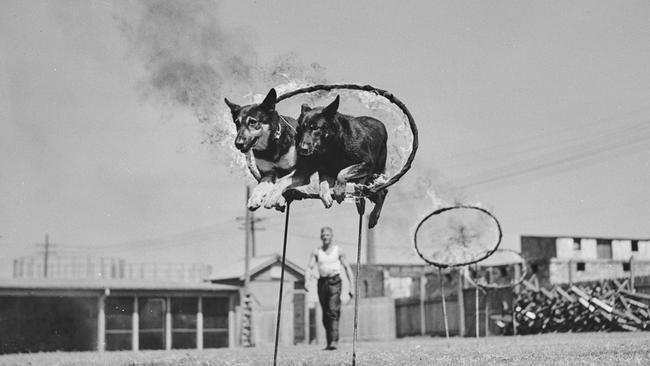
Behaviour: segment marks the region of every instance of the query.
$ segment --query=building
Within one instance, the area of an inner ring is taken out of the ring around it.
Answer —
[[[252,299],[252,328],[253,345],[270,345],[274,343],[278,301],[282,265],[282,256],[277,254],[267,256],[251,257],[249,265],[249,289]],[[287,345],[308,342],[316,338],[315,323],[311,322],[312,330],[309,326],[309,303],[304,288],[304,269],[287,259],[285,263],[285,271],[283,293],[283,301],[280,337],[280,344]],[[245,278],[245,265],[243,259],[227,266],[216,269],[208,278],[211,283],[237,287],[243,293]],[[238,307],[237,314],[238,324],[240,324],[241,311]],[[239,328],[237,328],[237,339],[239,340]]]
[[[205,283],[187,283],[115,280],[8,279],[0,281],[0,353],[53,351],[124,350],[144,350],[194,348],[202,349],[234,346],[235,306],[238,301],[238,288],[234,286]]]
[[[564,236],[521,236],[521,252],[528,262],[532,271],[537,277],[542,285],[548,285],[616,278],[623,278],[650,275],[650,239],[631,239]]]

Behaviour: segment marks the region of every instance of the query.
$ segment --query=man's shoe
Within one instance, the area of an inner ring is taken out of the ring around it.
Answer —
[[[331,350],[336,350],[338,347],[338,342],[334,341],[336,342],[332,342],[329,346],[328,349]]]

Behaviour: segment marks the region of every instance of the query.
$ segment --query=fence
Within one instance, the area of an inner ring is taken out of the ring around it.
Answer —
[[[445,335],[445,331],[442,301],[442,297],[424,299],[423,308],[420,298],[410,298],[396,299],[394,304],[396,316],[396,333],[397,337],[413,336],[426,334],[429,335]],[[460,310],[458,295],[445,296],[448,323],[450,335],[457,335],[461,334],[461,321],[459,316]],[[422,314],[424,314],[424,322],[422,322]]]
[[[395,309],[393,299],[387,297],[365,298],[359,299],[358,340],[381,340],[394,339],[396,335],[395,328]],[[277,307],[255,307],[253,311],[253,336],[255,344],[259,346],[272,345],[275,338],[275,332],[277,311]],[[294,304],[286,300],[283,305],[280,334],[280,345],[294,345],[294,315],[298,313],[294,311]],[[342,305],[339,329],[340,342],[352,342],[353,333],[354,301]],[[320,306],[316,303],[316,316],[313,320],[316,324],[316,338],[319,344],[325,344],[325,337]],[[235,335],[238,345],[240,340],[241,310],[238,306],[236,313],[236,328]],[[309,312],[302,312],[306,317],[305,322],[309,323]],[[306,333],[306,339],[311,339],[310,335]]]
[[[397,337],[415,336],[424,334],[441,336],[445,334],[441,297],[438,293],[424,299],[410,297],[395,300],[396,332]],[[486,335],[503,334],[503,330],[497,324],[494,318],[511,316],[515,294],[515,290],[510,288],[492,289],[487,292],[479,291],[479,334],[482,336]],[[460,297],[457,291],[446,296],[446,305],[450,335],[476,336],[476,293],[474,288],[465,288]],[[634,277],[634,289],[640,293],[650,294],[650,276]],[[590,282],[582,282],[582,285],[596,284],[600,281],[592,281]],[[422,313],[425,317],[422,323]]]
[[[184,282],[201,282],[208,277],[211,271],[211,266],[198,263],[129,263],[123,259],[111,257],[72,257],[54,256],[47,261],[47,278],[64,279],[113,279]],[[13,265],[13,278],[21,278],[40,279],[45,278],[45,268],[43,258],[29,257],[22,257],[14,260]]]

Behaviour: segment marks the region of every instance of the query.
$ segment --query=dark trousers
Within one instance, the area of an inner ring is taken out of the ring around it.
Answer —
[[[321,277],[318,281],[318,295],[322,310],[322,320],[326,332],[327,344],[329,345],[333,342],[338,342],[339,338],[339,333],[338,333],[341,303],[341,299],[340,299],[342,284],[339,274],[331,277]]]

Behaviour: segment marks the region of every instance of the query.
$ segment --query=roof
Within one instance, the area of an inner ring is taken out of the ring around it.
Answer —
[[[520,239],[527,238],[542,238],[549,239],[572,238],[588,239],[613,240],[620,240],[641,241],[650,241],[650,238],[644,238],[614,237],[604,236],[582,235],[520,235]]]
[[[89,280],[67,279],[0,279],[0,290],[64,290],[81,291],[105,291],[105,289],[123,291],[192,291],[207,292],[230,291],[238,291],[238,287],[234,286],[217,284],[206,282],[198,283],[176,282],[129,280],[105,280],[97,279]]]
[[[245,267],[244,258],[237,261],[220,268],[213,267],[213,272],[207,279],[211,281],[236,280],[245,281]],[[273,265],[282,261],[282,256],[278,254],[273,254],[273,255],[254,257],[250,258],[249,266],[250,270],[250,275],[253,276],[265,270]],[[304,275],[304,269],[287,259],[285,259],[285,266],[289,269],[301,274]]]
[[[524,261],[520,254],[512,251],[495,251],[492,255],[485,259],[477,263],[478,266],[485,267],[500,266],[516,264],[523,263]]]

